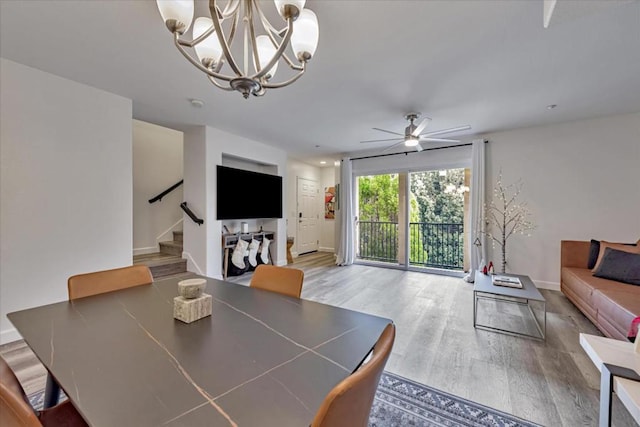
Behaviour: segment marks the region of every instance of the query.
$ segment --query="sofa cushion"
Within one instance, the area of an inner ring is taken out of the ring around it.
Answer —
[[[590,244],[589,255],[587,267],[588,269],[592,269],[594,268],[598,258],[600,247],[600,241],[592,239],[591,238]]]
[[[625,336],[634,318],[640,316],[640,287],[628,285],[621,285],[627,287],[627,289],[602,288],[594,291],[593,298],[594,303],[597,308],[597,319],[600,323],[603,319],[615,326],[619,333]]]
[[[563,285],[571,290],[575,294],[590,306],[594,307],[592,296],[594,291],[598,289],[607,289],[624,291],[634,286],[618,282],[593,276],[591,270],[584,268],[563,267],[561,271],[561,278]]]
[[[591,238],[590,243],[588,259],[587,268],[594,269],[595,265],[597,261],[600,250],[600,241]],[[626,246],[638,246],[640,243],[640,238],[636,243],[625,243]]]
[[[633,285],[640,285],[640,254],[621,251],[606,247],[604,255],[597,269],[592,274],[597,277],[614,280]]]
[[[597,261],[593,269],[593,273],[598,269],[603,258],[606,249],[609,248],[631,253],[636,253],[636,254],[640,253],[640,246],[635,245],[614,243],[604,241],[600,241],[600,248]]]

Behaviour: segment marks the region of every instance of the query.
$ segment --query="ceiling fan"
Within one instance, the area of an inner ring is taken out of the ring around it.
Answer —
[[[405,119],[411,123],[405,129],[404,134],[378,128],[372,128],[375,130],[395,135],[397,135],[397,138],[360,141],[362,143],[370,143],[381,142],[398,141],[385,149],[382,152],[390,150],[399,145],[403,144],[407,147],[414,147],[418,151],[422,151],[424,147],[420,146],[422,142],[448,142],[455,143],[460,141],[455,139],[435,138],[435,137],[455,132],[472,129],[470,125],[466,125],[429,132],[421,133],[432,119],[426,117],[417,125],[413,122],[421,116],[421,113],[409,113],[405,115]]]

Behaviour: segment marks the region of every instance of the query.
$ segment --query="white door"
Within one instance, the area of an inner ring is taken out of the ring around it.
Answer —
[[[318,250],[319,242],[319,188],[317,182],[312,180],[302,178],[298,178],[297,183],[297,219],[298,223],[297,228],[297,250],[298,254],[306,253]]]

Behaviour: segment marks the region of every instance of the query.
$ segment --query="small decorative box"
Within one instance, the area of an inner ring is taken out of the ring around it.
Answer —
[[[201,292],[206,287],[206,279],[188,279],[178,283],[180,296],[174,297],[174,318],[186,323],[190,323],[208,316],[212,314],[212,296]]]

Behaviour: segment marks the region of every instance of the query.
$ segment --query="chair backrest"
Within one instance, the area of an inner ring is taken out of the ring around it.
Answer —
[[[335,386],[329,393],[314,417],[311,427],[366,427],[374,398],[382,372],[391,352],[395,337],[395,328],[394,324],[389,324],[385,329],[376,343],[373,350],[373,354],[370,360],[351,375]]]
[[[137,286],[151,284],[153,281],[153,277],[148,267],[143,265],[136,265],[132,266],[71,276],[68,280],[68,290],[69,300],[71,300]]]
[[[42,427],[42,425],[28,401],[23,389],[9,365],[0,357],[0,426]]]
[[[263,264],[257,267],[251,279],[250,287],[258,288],[298,298],[300,298],[304,276],[303,270],[275,266],[271,265]]]

